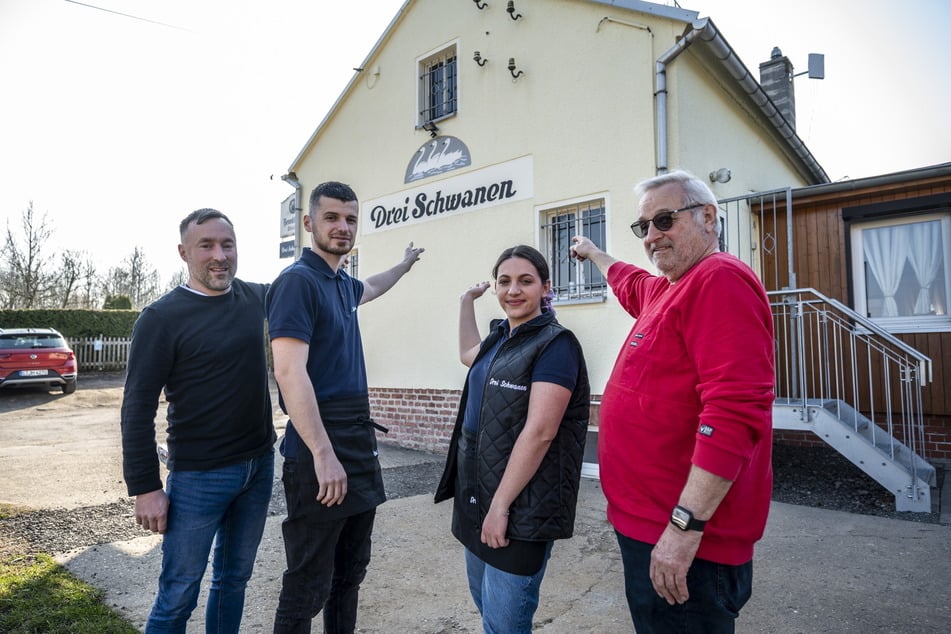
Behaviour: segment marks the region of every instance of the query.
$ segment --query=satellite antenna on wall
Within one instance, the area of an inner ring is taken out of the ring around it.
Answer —
[[[814,53],[810,53],[808,56],[808,69],[809,70],[794,74],[794,78],[807,73],[810,79],[824,79],[824,54]]]

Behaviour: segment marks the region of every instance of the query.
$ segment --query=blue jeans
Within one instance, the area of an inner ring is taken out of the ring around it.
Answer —
[[[212,577],[205,618],[207,633],[238,632],[243,612],[246,585],[251,576],[258,546],[263,534],[274,479],[274,454],[270,452],[257,458],[209,471],[176,471],[168,473],[166,492],[169,498],[168,525],[162,544],[163,559],[158,592],[145,629],[148,634],[185,633],[187,620],[196,606],[201,583],[214,542]]]
[[[740,610],[750,597],[752,589],[752,561],[736,566],[720,564],[701,559],[695,559],[688,571],[687,582],[689,597],[686,603],[671,606],[654,589],[649,576],[651,555],[654,545],[634,540],[616,532],[623,563],[626,595],[634,626],[638,634],[692,633],[715,634],[732,634],[735,630],[735,622]]]
[[[549,541],[542,568],[532,576],[524,576],[507,573],[485,563],[470,551],[465,548],[465,557],[469,589],[477,608],[482,616],[483,627],[485,634],[529,634],[532,630],[532,620],[539,602],[539,591],[547,566],[553,543]]]

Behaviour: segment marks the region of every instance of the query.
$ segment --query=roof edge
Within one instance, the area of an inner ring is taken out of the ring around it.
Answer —
[[[792,198],[800,198],[818,194],[831,194],[857,190],[865,188],[908,182],[912,180],[921,180],[929,178],[951,176],[951,162],[943,163],[879,175],[851,180],[820,184],[792,189]]]
[[[762,87],[750,72],[710,17],[706,17],[693,22],[685,32],[685,37],[694,38],[706,46],[723,67],[736,81],[738,85],[760,110],[808,173],[817,184],[829,183],[829,177],[794,129],[786,120]]]
[[[336,112],[341,103],[350,92],[355,83],[361,77],[363,70],[354,73],[350,80],[326,113],[312,133],[289,167],[287,172],[294,172],[313,143],[328,121]],[[405,0],[362,62],[359,68],[366,69],[370,62],[392,31],[394,27],[402,18],[407,8],[415,0]]]
[[[690,24],[696,20],[700,14],[696,11],[689,10],[678,7],[658,4],[641,0],[587,0],[593,3],[617,7],[623,9],[662,17]]]

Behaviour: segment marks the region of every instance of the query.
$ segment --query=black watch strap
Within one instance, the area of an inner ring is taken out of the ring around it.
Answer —
[[[696,519],[691,511],[682,506],[676,505],[671,514],[670,523],[681,531],[694,531],[703,532],[706,522]]]

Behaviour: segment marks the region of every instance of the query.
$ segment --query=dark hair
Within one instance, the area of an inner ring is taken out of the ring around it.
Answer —
[[[225,214],[217,210],[210,208],[203,208],[194,211],[187,215],[180,223],[180,235],[183,240],[184,235],[189,225],[194,223],[199,225],[210,219],[221,219],[228,223],[233,229],[233,224]]]
[[[328,181],[318,185],[312,190],[309,201],[309,213],[313,214],[314,210],[319,206],[320,199],[322,196],[339,200],[344,202],[357,201],[357,197],[354,191],[349,185],[335,181]]]
[[[523,244],[508,248],[501,253],[492,270],[492,275],[493,279],[497,279],[499,266],[505,261],[512,258],[517,257],[527,260],[534,266],[543,284],[550,281],[550,271],[547,261],[541,252],[530,246]],[[542,298],[541,305],[542,312],[553,311],[552,302],[554,295],[551,290]]]

